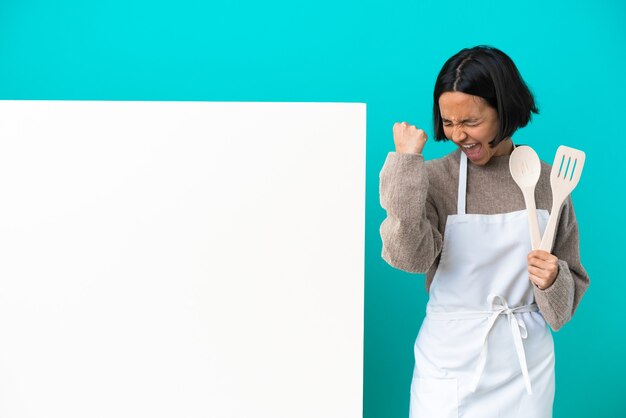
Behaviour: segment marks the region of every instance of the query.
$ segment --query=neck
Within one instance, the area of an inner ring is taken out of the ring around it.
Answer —
[[[512,152],[514,148],[513,143],[511,138],[507,138],[497,145],[496,147],[496,151],[493,156],[495,157],[497,156],[510,155]]]

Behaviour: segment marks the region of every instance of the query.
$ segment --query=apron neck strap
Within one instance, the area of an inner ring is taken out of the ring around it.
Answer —
[[[461,215],[465,214],[466,208],[466,194],[467,172],[467,156],[462,150],[461,152],[459,170],[459,182],[458,186],[457,209],[457,214]]]
[[[467,156],[461,149],[461,153],[459,167],[459,182],[458,186],[457,209],[457,213],[462,215],[466,213],[466,198],[467,176]],[[513,142],[513,147],[515,150],[516,146]]]

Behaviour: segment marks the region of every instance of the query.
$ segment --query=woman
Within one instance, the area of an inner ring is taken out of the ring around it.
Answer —
[[[388,213],[380,228],[383,243],[382,256],[390,265],[407,272],[426,273],[426,286],[429,296],[426,314],[415,343],[415,365],[411,389],[410,418],[460,417],[469,418],[511,417],[528,418],[551,417],[554,394],[554,352],[552,335],[546,324],[556,331],[570,320],[589,284],[589,278],[580,261],[578,229],[571,198],[567,198],[561,210],[552,253],[531,249],[527,214],[522,193],[509,173],[509,158],[514,146],[512,135],[517,129],[526,126],[533,113],[539,113],[532,95],[511,59],[500,50],[487,46],[478,46],[457,52],[444,64],[435,83],[433,115],[436,140],[452,140],[459,148],[442,158],[425,161],[421,153],[428,138],[424,131],[406,123],[396,123],[393,128],[396,151],[389,153],[380,175],[381,204]],[[542,161],[542,172],[535,191],[539,223],[543,233],[551,205],[550,166]]]

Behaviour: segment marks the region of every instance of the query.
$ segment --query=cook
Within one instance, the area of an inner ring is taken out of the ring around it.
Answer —
[[[433,112],[435,141],[451,140],[458,148],[441,158],[425,161],[422,152],[428,139],[425,131],[406,122],[393,124],[395,152],[389,152],[380,175],[380,202],[388,214],[380,226],[383,259],[393,267],[409,272],[426,273],[426,288],[429,294],[425,317],[414,344],[415,364],[411,388],[409,417],[414,418],[488,418],[492,417],[551,418],[555,391],[553,337],[548,325],[556,332],[572,318],[589,284],[589,278],[580,261],[578,228],[571,197],[567,198],[561,209],[552,253],[532,249],[528,229],[528,217],[522,193],[510,175],[509,158],[515,146],[512,134],[530,122],[532,113],[539,113],[533,96],[510,57],[498,49],[486,44],[470,48],[464,48],[445,62],[435,82]],[[542,173],[536,188],[537,214],[542,234],[551,209],[550,165],[542,161]]]

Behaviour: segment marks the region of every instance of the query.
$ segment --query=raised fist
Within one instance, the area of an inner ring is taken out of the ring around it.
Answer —
[[[395,142],[396,152],[401,153],[410,153],[421,154],[426,142],[428,139],[427,135],[424,130],[420,129],[413,125],[410,125],[405,122],[398,123],[398,122],[393,125],[394,144]]]

